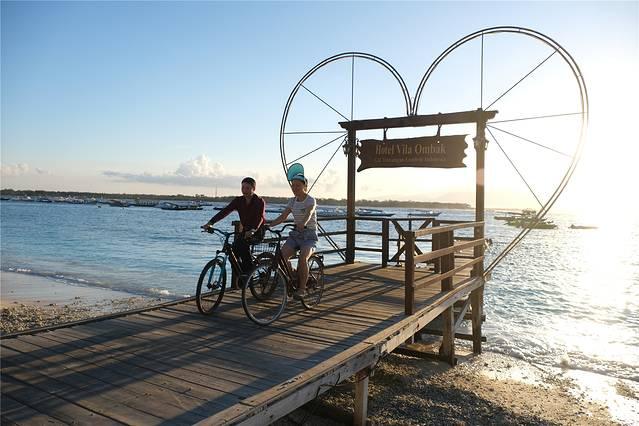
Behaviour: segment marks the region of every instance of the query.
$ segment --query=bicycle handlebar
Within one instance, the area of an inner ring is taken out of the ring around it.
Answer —
[[[235,233],[233,232],[227,232],[222,230],[218,228],[214,228],[212,225],[208,225],[210,226],[202,227],[202,232],[206,232],[212,234],[214,234],[218,233],[227,238]]]
[[[290,223],[289,224],[285,224],[281,229],[274,229],[267,225],[265,225],[265,229],[273,233],[281,236],[281,235],[284,231],[286,228],[290,228],[294,229],[295,225],[296,224]]]

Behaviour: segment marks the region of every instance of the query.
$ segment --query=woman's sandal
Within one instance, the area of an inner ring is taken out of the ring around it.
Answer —
[[[293,299],[302,301],[307,295],[308,297],[308,292],[306,289],[302,290],[299,290],[299,289],[295,291],[293,295]]]

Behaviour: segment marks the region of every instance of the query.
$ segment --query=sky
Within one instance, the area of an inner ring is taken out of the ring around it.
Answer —
[[[291,92],[306,72],[326,58],[342,52],[364,52],[380,57],[399,71],[412,98],[427,68],[446,48],[469,33],[493,26],[521,26],[541,33],[560,43],[578,65],[588,89],[590,119],[582,159],[558,206],[565,209],[586,209],[596,202],[627,200],[636,207],[628,182],[637,181],[638,140],[636,131],[639,64],[639,2],[99,2],[1,2],[1,188],[133,193],[229,195],[238,193],[242,176],[256,176],[259,195],[290,195],[283,170],[280,147],[282,116]],[[558,119],[503,124],[488,137],[486,184],[487,207],[538,207],[550,196],[567,170],[579,140],[578,116]],[[504,33],[484,40],[484,84],[480,86],[481,38],[463,45],[448,56],[428,80],[420,101],[419,114],[475,109],[486,99],[494,99],[554,51],[536,39]],[[330,64],[310,76],[294,96],[285,125],[287,131],[337,131],[343,118],[376,118],[406,115],[401,90],[390,74],[373,61],[345,59]],[[357,198],[474,203],[474,127],[442,127],[441,134],[468,134],[467,169],[368,169],[357,174]],[[529,77],[494,105],[500,119],[571,113],[579,106],[576,78],[557,53]],[[340,138],[302,160],[316,197],[346,197],[346,165]],[[283,151],[289,162],[340,135],[285,135]],[[434,135],[436,128],[388,131],[388,138]],[[566,154],[559,156],[502,132],[506,130]],[[381,139],[381,132],[365,132],[357,137]]]

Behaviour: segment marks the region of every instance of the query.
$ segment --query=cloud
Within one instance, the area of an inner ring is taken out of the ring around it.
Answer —
[[[175,173],[176,176],[191,177],[211,177],[216,178],[226,175],[223,167],[220,163],[212,162],[210,160],[206,155],[202,154],[194,159],[183,163],[179,166]]]
[[[13,165],[0,165],[0,172],[2,176],[22,176],[27,174],[30,170],[29,165],[24,163],[21,163]]]
[[[213,162],[205,155],[201,155],[193,159],[180,164],[175,172],[167,173],[159,175],[154,175],[146,172],[142,173],[127,173],[112,171],[104,171],[103,174],[108,177],[113,178],[122,182],[129,182],[148,183],[164,185],[197,186],[197,187],[210,186],[220,186],[224,187],[237,186],[243,177],[226,173],[223,167],[220,163]]]
[[[256,178],[258,185],[278,189],[289,189],[290,187],[288,182],[285,176],[282,171],[281,173],[274,175],[262,176],[256,173]]]

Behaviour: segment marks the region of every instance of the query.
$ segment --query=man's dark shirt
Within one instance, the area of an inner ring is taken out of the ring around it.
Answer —
[[[249,203],[247,204],[244,196],[239,196],[235,198],[224,208],[217,213],[211,220],[213,224],[223,219],[234,211],[238,211],[239,217],[244,230],[248,230],[250,229],[257,230],[265,221],[265,203],[262,198],[261,198],[254,193]]]

